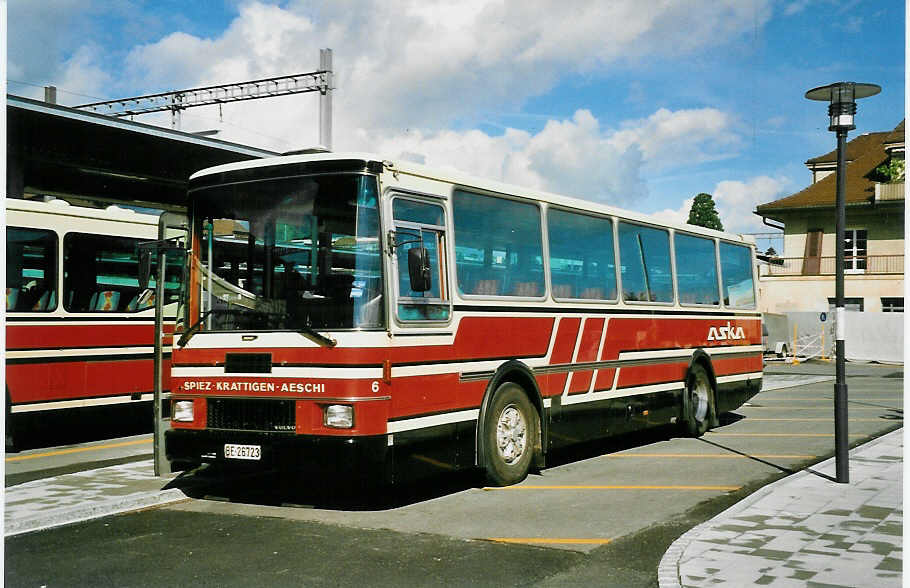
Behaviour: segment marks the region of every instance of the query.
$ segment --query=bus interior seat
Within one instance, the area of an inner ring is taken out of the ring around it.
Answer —
[[[18,300],[19,292],[19,288],[7,287],[6,290],[6,310],[9,311],[15,310]]]
[[[538,297],[540,294],[539,289],[539,283],[535,282],[515,282],[512,292],[512,295],[524,297]]]
[[[155,305],[155,290],[148,288],[138,293],[131,299],[126,308],[126,311],[130,312],[147,309]]]
[[[483,279],[477,281],[474,287],[472,294],[485,295],[500,295],[500,284],[499,280],[492,279],[484,280]]]
[[[53,306],[51,302],[52,298],[52,292],[49,290],[45,290],[37,299],[32,307],[32,311],[44,311]]]
[[[553,294],[554,298],[573,298],[573,288],[571,284],[553,284]]]
[[[90,306],[91,310],[98,311],[112,312],[117,310],[120,298],[120,292],[112,290],[105,290],[95,294],[92,298],[93,302]]]
[[[588,287],[583,290],[581,294],[580,298],[585,299],[603,299],[604,297],[603,288],[595,287]]]

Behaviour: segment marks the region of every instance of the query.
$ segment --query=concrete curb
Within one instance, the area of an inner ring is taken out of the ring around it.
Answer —
[[[97,518],[176,502],[186,499],[185,493],[177,489],[169,489],[160,491],[120,497],[75,507],[54,510],[31,517],[15,520],[6,520],[4,526],[5,538],[25,533],[47,529]]]
[[[725,510],[714,517],[694,527],[675,540],[662,557],[658,567],[658,580],[660,588],[682,588],[681,579],[679,575],[679,564],[688,546],[694,541],[707,529],[713,526],[719,520],[743,511],[773,492],[780,486],[785,485],[808,475],[815,475],[805,469],[801,471],[776,481],[761,488],[734,505]],[[903,435],[903,427],[852,449],[850,455],[883,442],[893,435]],[[834,466],[835,458],[833,457],[812,467],[816,470],[822,470]]]

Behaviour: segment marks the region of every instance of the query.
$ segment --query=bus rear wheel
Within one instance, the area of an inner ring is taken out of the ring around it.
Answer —
[[[682,423],[684,433],[691,437],[698,438],[705,434],[710,425],[714,411],[714,392],[706,369],[701,364],[697,363],[690,368],[687,376],[682,405],[683,416]]]
[[[483,432],[483,442],[484,459],[487,481],[490,485],[501,486],[511,485],[522,481],[528,474],[539,435],[540,424],[538,414],[522,388],[515,383],[507,382],[497,388],[484,419]]]

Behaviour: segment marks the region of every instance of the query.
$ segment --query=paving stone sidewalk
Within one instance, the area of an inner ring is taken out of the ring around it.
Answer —
[[[4,533],[6,537],[123,512],[159,505],[187,499],[179,489],[163,489],[176,474],[160,478],[154,476],[154,465],[152,459],[136,462],[42,479],[5,488]]]
[[[659,568],[660,588],[720,586],[826,587],[901,586],[902,558],[902,464],[903,428],[854,449],[850,453],[850,484],[833,483],[836,462],[832,459],[768,485],[714,518],[692,529],[677,540],[664,555]]]

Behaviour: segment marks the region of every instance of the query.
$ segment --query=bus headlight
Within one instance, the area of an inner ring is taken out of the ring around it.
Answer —
[[[339,428],[353,428],[353,407],[350,405],[327,405],[324,410],[324,425],[328,427]]]
[[[192,422],[194,419],[194,402],[191,400],[182,400],[180,401],[175,401],[173,407],[172,420],[180,422]]]

